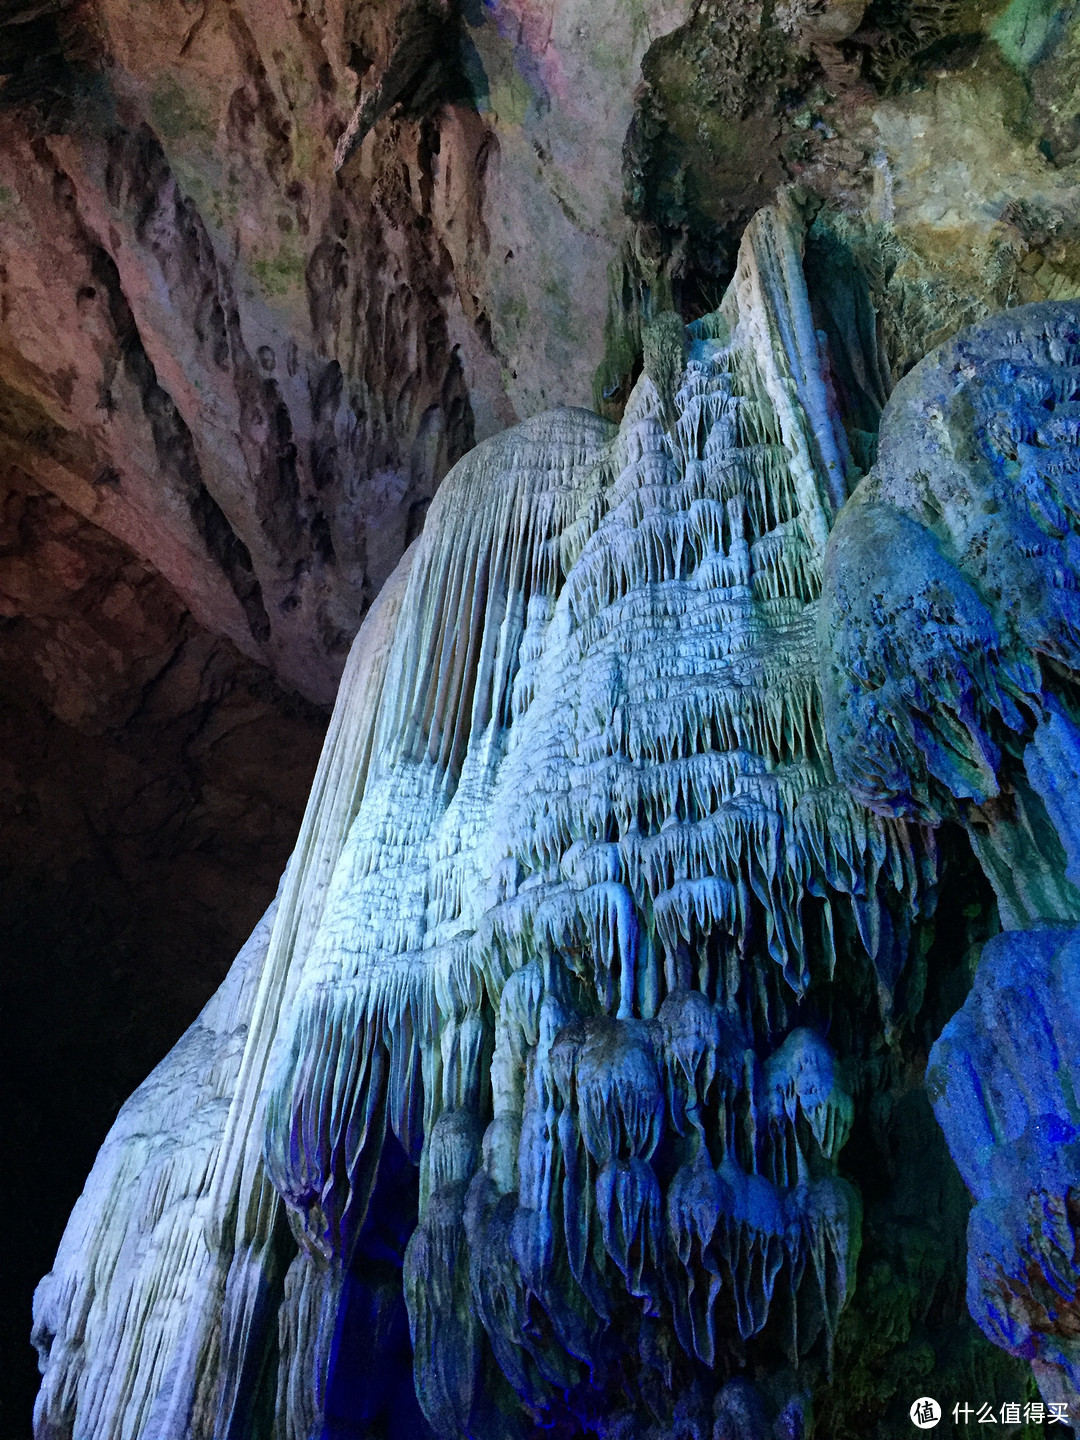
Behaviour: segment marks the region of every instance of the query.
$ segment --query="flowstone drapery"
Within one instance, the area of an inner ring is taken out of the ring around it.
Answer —
[[[905,730],[825,672],[839,779],[825,743],[818,636],[840,626],[843,673],[893,703],[858,648],[875,593],[834,544],[827,593],[838,620],[818,616],[828,539],[854,473],[800,267],[801,224],[787,202],[754,219],[723,306],[685,331],[661,316],[645,345],[648,365],[618,430],[585,411],[551,411],[477,447],[444,481],[422,534],[371,611],[354,647],[302,832],[270,921],[205,1017],[126,1107],[95,1168],[34,1312],[45,1377],[35,1419],[39,1440],[358,1436],[420,1432],[499,1439],[533,1433],[795,1439],[812,1428],[807,1390],[829,1371],[840,1314],[851,1297],[860,1242],[860,1194],[837,1170],[853,1122],[853,1013],[840,991],[866,993],[884,1033],[913,938],[936,900],[935,805],[895,783],[883,794],[858,769],[883,724],[904,743]],[[1057,700],[1028,765],[1024,817],[1053,817],[1066,702]],[[930,665],[973,748],[953,763],[996,773],[1001,754],[977,727],[966,689]],[[422,1419],[382,1373],[406,1346],[405,1305]],[[989,786],[952,789],[979,808],[981,857],[999,846]],[[972,685],[1013,726],[1007,683],[980,669]],[[939,615],[896,604],[902,636],[936,634]],[[911,721],[928,773],[947,784],[925,720]],[[1072,895],[1051,845],[1040,895]],[[964,611],[963,654],[986,641]]]
[[[969,1306],[994,1343],[1031,1362],[1046,1396],[1072,1403],[1080,1396],[1077,1332],[1080,1159],[1075,1146],[1080,1042],[1074,1020],[1080,881],[1080,312],[1074,304],[1024,306],[971,329],[927,357],[897,386],[882,421],[879,463],[853,494],[830,538],[821,620],[826,718],[838,775],[879,812],[935,822],[943,815],[961,819],[994,890],[1006,932],[985,948],[971,995],[932,1053],[927,1085],[954,1157],[976,1202],[969,1229]]]

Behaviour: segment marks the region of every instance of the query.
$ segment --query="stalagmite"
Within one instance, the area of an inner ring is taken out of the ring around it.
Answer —
[[[830,402],[800,263],[801,225],[789,200],[752,221],[721,309],[682,331],[668,322],[618,428],[582,410],[553,410],[481,444],[448,475],[414,544],[357,637],[308,813],[276,907],[196,1029],[131,1102],[106,1145],[37,1304],[45,1376],[36,1417],[39,1440],[230,1440],[248,1431],[287,1440],[342,1434],[331,1403],[364,1302],[373,1346],[393,1300],[364,1289],[371,1224],[392,1185],[417,1205],[402,1269],[420,1407],[437,1436],[503,1440],[576,1414],[612,1437],[640,1414],[642,1437],[667,1434],[652,1375],[678,1372],[715,1417],[714,1436],[739,1435],[764,1403],[738,1371],[788,1357],[755,1433],[802,1433],[799,1366],[827,1367],[859,1253],[860,1197],[837,1172],[854,1113],[849,1079],[808,996],[824,993],[840,964],[871,975],[886,1020],[913,918],[934,907],[936,823],[950,794],[978,809],[996,797],[1001,758],[1036,706],[1033,617],[1021,614],[1007,646],[973,587],[955,582],[934,655],[897,671],[863,640],[877,603],[860,580],[828,579],[826,541],[856,473]],[[1078,750],[1065,708],[1039,710],[1023,769],[1030,811],[1048,815],[1072,859],[1078,838],[1063,779]],[[819,601],[824,575],[842,665],[872,697],[818,683]],[[928,588],[888,642],[915,654],[937,592]],[[1009,441],[1041,496],[1038,425]],[[1070,663],[1077,634],[1060,606],[1049,638],[1056,664]],[[893,542],[915,523],[866,507],[873,536]],[[912,552],[930,588],[940,552],[916,535]]]

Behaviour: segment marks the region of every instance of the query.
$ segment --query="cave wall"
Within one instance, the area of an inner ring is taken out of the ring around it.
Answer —
[[[1068,13],[1036,4],[800,3],[612,6],[395,3],[305,6],[168,3],[146,14],[121,0],[84,0],[6,22],[0,175],[3,311],[0,372],[5,457],[152,562],[203,624],[319,703],[329,703],[358,620],[420,525],[439,478],[474,441],[553,403],[605,403],[615,419],[641,364],[640,322],[673,300],[688,320],[719,302],[744,224],[781,184],[795,184],[841,212],[877,280],[875,298],[898,374],[955,329],[1005,305],[1074,294],[1080,267],[1075,218],[1077,137],[1070,107],[1080,79],[1080,42]]]
[[[56,22],[73,70],[66,91],[42,93],[29,113],[14,104],[33,77],[14,75],[0,143],[0,230],[4,251],[3,389],[5,453],[41,485],[148,558],[200,620],[319,703],[331,700],[350,636],[407,543],[417,534],[437,481],[475,439],[555,400],[586,401],[599,355],[607,266],[622,227],[619,155],[638,61],[651,37],[680,16],[646,9],[626,31],[618,13],[583,53],[588,24],[569,6],[520,17],[425,4],[360,6],[188,5],[177,2],[150,11],[112,3],[63,7]],[[587,152],[577,142],[586,123],[592,132]]]

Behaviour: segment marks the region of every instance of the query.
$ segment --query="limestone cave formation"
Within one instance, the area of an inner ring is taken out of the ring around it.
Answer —
[[[10,0],[0,21],[0,920],[14,1131],[10,1174],[27,1182],[5,1321],[5,1440],[887,1440],[913,1432],[915,1402],[933,1396],[956,1433],[987,1411],[1006,1435],[1080,1421],[1080,9],[1043,0],[610,0],[154,0]]]

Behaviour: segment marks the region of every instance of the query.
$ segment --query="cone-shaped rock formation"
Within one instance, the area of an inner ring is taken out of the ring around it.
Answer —
[[[952,804],[975,838],[1007,918],[1074,919],[1070,680],[1076,629],[1073,548],[1071,310],[1019,322],[1020,354],[1001,357],[978,332],[963,360],[983,381],[988,474],[1006,475],[1008,494],[970,484],[983,458],[956,452],[948,496],[927,480],[913,515],[907,457],[934,432],[906,434],[903,404],[878,469],[828,540],[856,472],[839,422],[800,264],[801,225],[787,201],[753,220],[722,307],[681,334],[662,316],[619,429],[582,410],[550,411],[480,445],[455,467],[355,642],[303,828],[275,906],[200,1022],[129,1103],[101,1154],[35,1309],[45,1376],[36,1414],[41,1440],[377,1435],[388,1393],[377,1355],[412,1338],[418,1433],[505,1440],[545,1426],[569,1435],[805,1435],[807,1376],[827,1376],[861,1246],[861,1196],[838,1169],[855,1113],[852,1078],[820,998],[837,974],[858,974],[885,1031],[913,937],[936,903],[935,824]],[[1022,826],[1044,838],[1015,898],[1000,875]],[[955,536],[958,570],[925,520],[928,510]],[[1055,538],[1042,567],[1034,561],[1025,526]],[[1021,341],[1030,333],[1051,357],[1044,374]],[[1005,383],[1038,412],[1002,410]]]

